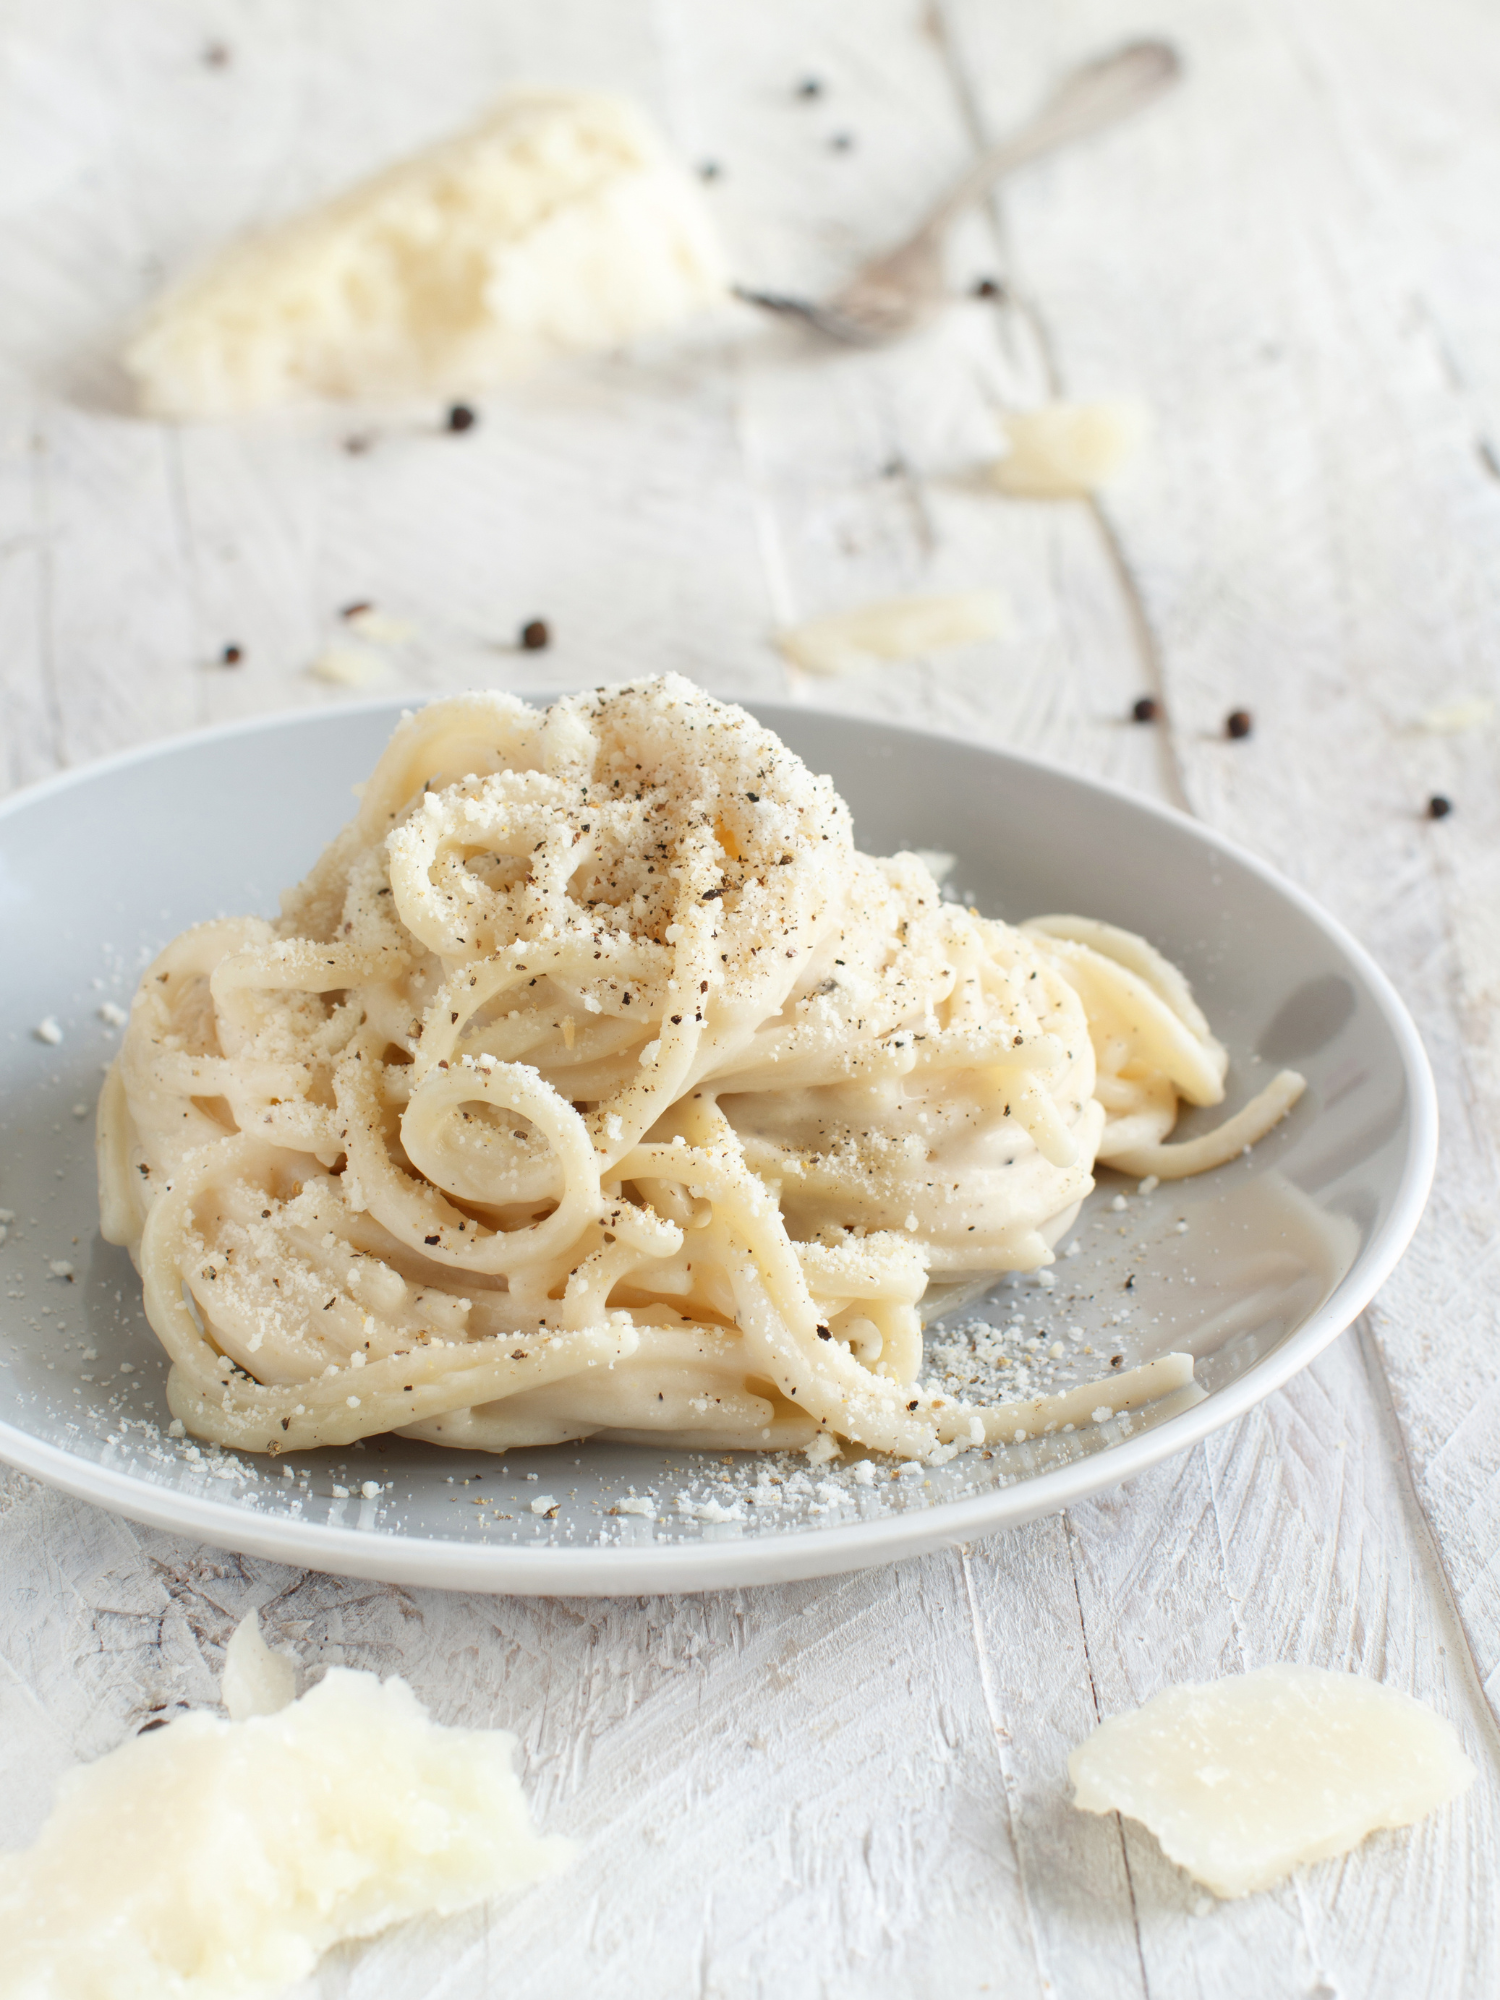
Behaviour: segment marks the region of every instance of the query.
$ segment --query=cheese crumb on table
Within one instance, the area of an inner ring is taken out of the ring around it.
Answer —
[[[573,1843],[535,1834],[512,1759],[516,1739],[501,1731],[445,1728],[432,1722],[404,1681],[336,1667],[302,1699],[231,1722],[198,1710],[135,1738],[62,1779],[52,1813],[33,1848],[0,1857],[0,1933],[4,1938],[4,1992],[40,2000],[264,2000],[310,1973],[323,1950],[419,1914],[455,1912],[553,1873],[572,1859]],[[273,1656],[248,1619],[231,1641],[223,1692],[232,1709]]]
[[[1107,1720],[1067,1761],[1078,1807],[1097,1814],[1117,1811],[1145,1823],[1169,1857],[1223,1899],[1273,1886],[1299,1864],[1346,1853],[1374,1829],[1410,1825],[1467,1790],[1475,1775],[1450,1724],[1412,1697],[1360,1676],[1299,1665],[1279,1665],[1205,1684],[1186,1684],[1161,1692],[1137,1711]]]
[[[1001,491],[1016,497],[1051,498],[1085,498],[1122,469],[1137,453],[1150,427],[1146,408],[1136,401],[1103,401],[1091,403],[1052,403],[1028,412],[1006,415],[1004,422],[1011,449],[992,468],[993,481]]]
[[[701,196],[633,105],[603,94],[531,90],[511,93],[475,128],[376,176],[322,206],[227,249],[156,305],[124,357],[148,413],[177,420],[221,417],[314,397],[451,399],[521,374],[556,355],[598,352],[672,324],[727,297],[727,271]]]

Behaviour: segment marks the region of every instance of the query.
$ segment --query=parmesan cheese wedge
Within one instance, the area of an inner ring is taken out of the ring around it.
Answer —
[[[1095,1814],[1117,1811],[1145,1823],[1170,1858],[1223,1899],[1273,1886],[1300,1864],[1348,1852],[1375,1829],[1410,1825],[1467,1790],[1475,1774],[1450,1725],[1417,1700],[1366,1678],[1305,1666],[1279,1665],[1201,1685],[1187,1684],[1165,1690],[1132,1713],[1111,1718],[1068,1758],[1076,1805]]]
[[[1058,402],[1004,418],[1010,449],[992,468],[993,481],[1000,490],[1015,497],[1072,498],[1087,497],[1123,468],[1138,451],[1149,428],[1148,412],[1138,401],[1118,400],[1087,403]]]
[[[928,653],[1004,635],[1012,626],[1008,606],[999,594],[988,589],[942,595],[908,596],[876,601],[849,611],[813,620],[777,633],[777,645],[785,657],[806,673],[823,677],[836,676],[868,666],[879,660],[910,660]]]
[[[366,398],[457,397],[520,375],[554,356],[601,351],[672,324],[726,297],[726,266],[698,189],[670,159],[645,118],[629,103],[601,94],[523,91],[505,97],[482,124],[259,236],[234,244],[155,306],[124,356],[148,413],[174,419],[221,417],[315,397]]]
[[[572,1842],[536,1836],[512,1762],[514,1739],[501,1731],[448,1729],[432,1723],[405,1682],[336,1667],[302,1698],[265,1713],[288,1689],[278,1660],[248,1620],[231,1642],[224,1692],[239,1721],[194,1711],[63,1778],[52,1813],[32,1849],[0,1858],[0,1995],[28,2000],[261,2000],[307,1975],[326,1948],[422,1913],[451,1913],[551,1874],[571,1858]]]

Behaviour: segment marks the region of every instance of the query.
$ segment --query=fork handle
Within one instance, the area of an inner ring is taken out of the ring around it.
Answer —
[[[984,153],[942,200],[915,236],[941,236],[960,212],[982,196],[998,180],[1018,166],[1064,144],[1102,130],[1148,105],[1174,84],[1181,74],[1181,59],[1173,46],[1165,41],[1150,39],[1130,43],[1080,66],[1067,77],[1032,120]]]

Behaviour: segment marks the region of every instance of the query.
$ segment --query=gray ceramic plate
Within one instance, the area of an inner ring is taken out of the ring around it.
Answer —
[[[1105,1173],[1050,1285],[1007,1280],[979,1312],[1024,1359],[1062,1348],[1052,1371],[1077,1380],[1175,1348],[1197,1356],[1197,1387],[1097,1429],[857,1483],[848,1468],[780,1462],[755,1503],[744,1496],[761,1467],[702,1455],[576,1444],[489,1460],[394,1439],[299,1459],[294,1474],[165,1436],[164,1367],[127,1257],[98,1238],[91,1127],[101,1068],[118,1038],[100,1009],[127,1005],[141,963],[189,921],[271,909],[350,812],[350,788],[373,764],[400,706],[387,701],[202,734],[65,775],[0,806],[0,1208],[15,1212],[0,1252],[0,1456],[40,1478],[108,1509],[221,1546],[308,1566],[411,1584],[552,1594],[698,1590],[808,1577],[881,1562],[1019,1523],[1097,1492],[1229,1422],[1304,1366],[1363,1309],[1408,1242],[1428,1191],[1437,1139],[1433,1086],[1418,1036],[1392,988],[1362,950],[1299,892],[1189,819],[1063,771],[961,742],[784,707],[760,712],[812,766],[835,776],[867,852],[919,846],[955,854],[954,884],[995,915],[1084,912],[1143,932],[1185,969],[1231,1057],[1230,1110],[1285,1063],[1302,1069],[1310,1088],[1287,1122],[1251,1155],[1212,1175],[1143,1194]],[[656,1517],[611,1511],[630,1493],[655,1501]],[[55,1045],[34,1032],[50,1018],[63,1032]]]

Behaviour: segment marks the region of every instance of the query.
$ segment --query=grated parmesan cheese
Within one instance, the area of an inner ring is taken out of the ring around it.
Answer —
[[[1279,1665],[1209,1683],[1168,1688],[1136,1712],[1111,1718],[1070,1756],[1068,1766],[1078,1807],[1095,1813],[1121,1812],[1146,1824],[1168,1855],[1222,1899],[1273,1886],[1301,1863],[1346,1853],[1375,1828],[1408,1826],[1465,1791],[1476,1775],[1451,1726],[1419,1701],[1362,1677],[1304,1666]]]
[[[684,318],[726,296],[725,266],[700,196],[632,104],[600,94],[520,90],[509,95],[475,129],[395,166],[312,211],[227,249],[156,305],[124,357],[149,413],[173,419],[213,418],[316,397],[459,396],[522,374],[552,356],[601,351]]]

